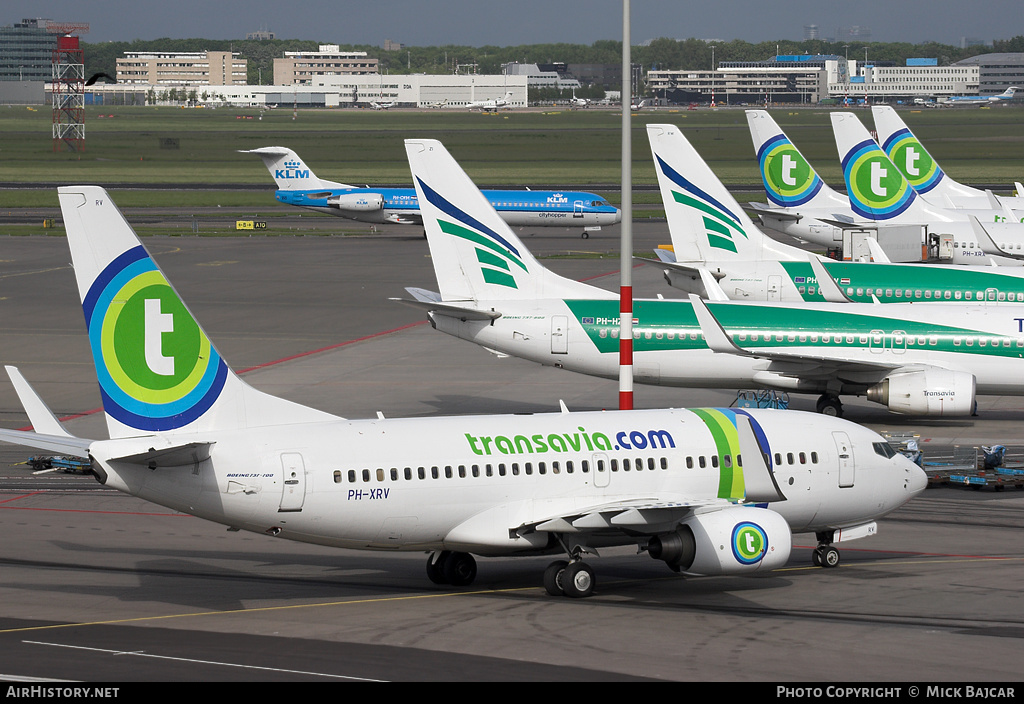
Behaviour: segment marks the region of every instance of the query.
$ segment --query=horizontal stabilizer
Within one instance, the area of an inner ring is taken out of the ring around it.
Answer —
[[[94,440],[63,435],[52,435],[26,431],[0,429],[0,441],[9,443],[87,459],[89,455],[89,449]]]
[[[849,218],[836,214],[831,218],[816,218],[822,222],[839,228],[845,230],[878,230],[878,224],[874,222],[856,222]]]
[[[464,321],[469,320],[494,320],[501,317],[501,313],[494,310],[482,310],[452,302],[441,302],[440,294],[422,289],[409,287],[405,289],[412,295],[414,299],[391,298],[390,300],[433,313],[454,317]]]
[[[142,465],[151,468],[194,465],[210,458],[210,449],[216,443],[210,442],[192,442],[186,444],[178,445],[160,449],[152,448],[147,452],[126,456],[112,458],[108,461]]]
[[[789,212],[767,206],[766,204],[758,202],[749,202],[747,206],[758,215],[775,219],[781,221],[799,222],[803,217],[801,214]]]
[[[653,250],[659,261],[665,263],[676,263],[676,257],[674,251],[665,249],[660,247]],[[636,257],[642,261],[651,261],[643,259]]]

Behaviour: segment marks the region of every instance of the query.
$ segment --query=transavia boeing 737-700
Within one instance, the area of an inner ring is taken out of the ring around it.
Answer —
[[[869,240],[875,262],[834,261],[773,240],[760,231],[676,126],[649,124],[647,130],[668,222],[673,251],[658,249],[656,253],[670,285],[712,300],[770,301],[918,303],[960,302],[965,303],[1009,301],[1024,303],[1024,267],[980,267],[931,264],[899,264],[887,262],[876,242]]]
[[[852,113],[833,112],[831,116],[848,195],[837,193],[824,182],[765,110],[748,110],[747,117],[769,204],[751,203],[764,224],[771,229],[808,241],[831,247],[843,240],[843,229],[861,228],[866,223],[882,228],[893,225],[912,225],[926,227],[928,240],[920,243],[942,249],[939,258],[958,265],[1021,265],[1024,260],[1024,224],[1008,220],[1004,210],[968,210],[941,208],[925,202]]]
[[[758,574],[787,564],[794,532],[814,532],[820,542],[813,561],[828,567],[840,561],[834,542],[874,535],[877,520],[926,488],[926,474],[872,431],[842,420],[793,411],[713,409],[562,413],[549,414],[349,420],[268,395],[246,384],[231,370],[102,188],[76,185],[58,191],[102,396],[109,440],[71,436],[14,368],[7,368],[36,432],[2,430],[1,440],[89,459],[93,475],[108,487],[221,524],[279,538],[354,549],[432,551],[426,569],[431,581],[459,586],[471,583],[477,574],[476,556],[565,554],[546,569],[543,584],[552,595],[587,596],[594,590],[594,571],[582,557],[605,545],[635,545],[678,572],[702,575]],[[422,188],[445,187],[432,177],[430,142],[409,145]]]
[[[701,300],[691,293],[690,300],[639,299],[633,306],[633,373],[637,383],[694,388],[769,389],[820,395],[817,406],[822,413],[841,414],[840,395],[862,395],[894,412],[910,415],[969,415],[975,408],[975,394],[1024,395],[1024,304],[999,303],[951,304],[780,303]],[[409,288],[414,300],[405,302],[428,311],[434,328],[500,353],[595,376],[619,378],[619,297],[607,291],[562,277],[544,268],[500,219],[450,155],[443,166],[434,165],[428,177],[413,171],[440,293]],[[723,239],[743,238],[742,232],[720,223],[715,225]]]
[[[276,199],[280,202],[323,213],[369,223],[421,224],[419,205],[414,188],[362,188],[320,179],[292,150],[281,147],[265,147],[243,152],[259,155],[277,183]],[[602,197],[589,192],[510,190],[484,191],[491,204],[510,226],[583,228],[582,238],[589,238],[589,231],[620,222],[622,213]]]

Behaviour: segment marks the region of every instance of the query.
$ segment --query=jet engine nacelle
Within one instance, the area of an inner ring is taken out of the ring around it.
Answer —
[[[652,557],[666,561],[672,569],[690,574],[705,575],[745,574],[774,569],[785,565],[791,552],[792,534],[788,524],[782,516],[770,509],[750,507],[731,507],[692,516],[681,524],[675,532],[654,536],[647,548]]]
[[[384,200],[382,194],[376,193],[360,193],[358,194],[342,194],[328,198],[328,204],[330,207],[337,208],[344,211],[361,212],[373,212],[383,210]]]
[[[922,371],[893,374],[867,390],[867,399],[885,405],[892,412],[911,415],[956,416],[972,414],[975,404],[976,380],[971,373],[938,369],[927,369]]]

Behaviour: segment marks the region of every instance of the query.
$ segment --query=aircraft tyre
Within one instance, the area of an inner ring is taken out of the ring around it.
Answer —
[[[561,581],[563,574],[569,563],[563,560],[559,560],[552,563],[547,567],[544,573],[543,582],[545,588],[549,595],[554,596],[563,596],[564,592],[561,585]]]
[[[475,560],[469,553],[454,552],[449,554],[444,563],[443,570],[444,576],[448,584],[455,586],[468,586],[475,580],[477,573],[477,568]]]
[[[569,597],[576,598],[583,598],[588,597],[592,594],[596,582],[594,572],[585,562],[577,561],[566,567],[561,576],[560,582],[564,594]]]
[[[584,232],[581,234],[581,238],[584,239],[589,239],[589,234],[588,232]]]
[[[842,417],[843,411],[841,402],[838,396],[831,394],[824,394],[817,400],[817,412],[827,416],[838,417]]]
[[[428,557],[426,568],[428,578],[433,584],[443,585],[449,583],[445,575],[445,564],[448,558],[452,554],[448,551],[432,552]]]
[[[816,548],[813,560],[816,564],[826,568],[832,568],[838,566],[840,562],[840,554],[838,550],[831,545],[826,545]]]

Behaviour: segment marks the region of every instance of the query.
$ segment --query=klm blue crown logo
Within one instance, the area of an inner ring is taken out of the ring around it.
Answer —
[[[301,161],[293,160],[283,162],[284,169],[275,169],[275,178],[284,179],[301,179],[310,177],[310,170],[304,167]]]

